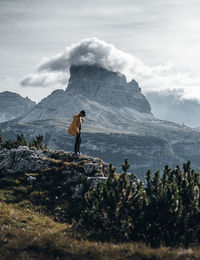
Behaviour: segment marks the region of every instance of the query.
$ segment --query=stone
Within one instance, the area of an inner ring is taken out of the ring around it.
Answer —
[[[87,186],[94,185],[99,182],[101,182],[107,178],[106,176],[107,172],[102,169],[107,169],[107,164],[100,160],[98,162],[93,163],[91,159],[87,156],[83,155],[76,162],[74,162],[72,153],[64,151],[42,150],[34,150],[24,146],[21,146],[12,150],[4,149],[0,151],[0,177],[6,175],[11,177],[16,173],[24,174],[24,175],[36,172],[36,176],[29,176],[25,179],[33,185],[39,185],[43,184],[47,185],[51,189],[59,191],[64,195],[70,186],[71,196],[72,199],[78,199],[82,197],[84,193],[84,183],[87,183]],[[101,174],[97,171],[101,170]]]
[[[28,178],[27,176],[27,181],[31,182],[32,183],[34,181],[36,181],[36,177],[30,176]]]
[[[90,185],[90,186],[94,186],[99,183],[103,183],[107,181],[107,177],[87,177],[87,183],[91,184]]]
[[[83,195],[83,191],[84,187],[83,184],[79,184],[75,186],[76,187],[71,188],[73,192],[72,199],[80,199]]]

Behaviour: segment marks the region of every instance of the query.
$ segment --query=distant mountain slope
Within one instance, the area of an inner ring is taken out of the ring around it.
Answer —
[[[0,93],[0,122],[4,122],[19,117],[26,112],[33,108],[35,104],[36,103],[32,101],[28,98],[25,98],[15,93],[7,91]]]
[[[200,125],[200,119],[199,115],[200,107],[200,103],[196,100],[191,100],[181,99],[178,94],[170,92],[149,92],[145,93],[146,98],[148,99],[151,105],[153,114],[160,119],[172,121],[178,123],[187,125],[191,127],[196,127]]]
[[[178,164],[181,164],[187,160],[191,160],[194,169],[200,171],[200,165],[199,161],[200,153],[200,142],[196,141],[200,139],[200,133],[193,131],[189,128],[183,129],[182,132],[174,128],[174,136],[169,133],[172,139],[165,139],[149,135],[141,135],[129,132],[124,132],[113,129],[99,128],[96,126],[89,125],[84,121],[82,138],[81,151],[82,152],[91,156],[96,156],[101,158],[108,163],[112,162],[117,167],[117,171],[121,173],[121,166],[125,158],[128,158],[131,165],[130,172],[136,173],[139,178],[143,179],[144,175],[148,169],[155,171],[163,168],[167,163],[170,167],[174,167]],[[68,135],[67,130],[69,123],[66,119],[47,119],[45,120],[41,120],[29,122],[18,122],[15,120],[3,123],[0,124],[0,128],[4,139],[15,138],[17,132],[18,133],[23,132],[28,140],[30,140],[39,134],[44,134],[44,143],[47,143],[50,148],[57,149],[63,149],[67,151],[73,151],[74,147],[74,137]]]

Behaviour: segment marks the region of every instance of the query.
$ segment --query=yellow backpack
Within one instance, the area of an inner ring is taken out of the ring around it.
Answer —
[[[75,114],[73,119],[71,123],[70,124],[69,128],[68,129],[68,134],[72,135],[72,136],[76,137],[79,130],[80,124],[79,115],[77,114]]]

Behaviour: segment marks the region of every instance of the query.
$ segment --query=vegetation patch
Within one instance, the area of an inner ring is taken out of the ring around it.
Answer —
[[[1,203],[0,208],[1,215],[0,216],[0,259],[52,259],[87,260],[96,259],[103,260],[107,259],[126,260],[130,259],[147,260],[157,259],[160,260],[183,260],[190,259],[197,260],[200,256],[200,248],[186,249],[176,249],[164,247],[157,249],[150,248],[141,243],[110,243],[94,242],[86,240],[77,240],[73,238],[70,229],[70,225],[66,224],[62,224],[54,221],[50,218],[29,208],[22,208],[14,204]]]
[[[105,183],[100,183],[90,189],[85,195],[81,212],[80,217],[76,218],[75,228],[82,231],[85,237],[102,241],[111,241],[118,242],[129,241],[142,242],[153,247],[168,246],[182,246],[187,247],[190,245],[198,245],[200,241],[200,189],[199,174],[190,169],[190,162],[183,165],[183,172],[178,166],[173,170],[166,166],[161,177],[158,171],[152,176],[149,170],[146,175],[146,186],[140,181],[136,181],[130,176],[128,176],[127,171],[129,167],[127,159],[123,167],[124,173],[117,178],[115,176],[115,169],[110,165],[108,181]]]
[[[189,161],[183,165],[182,170],[178,165],[174,170],[166,166],[161,174],[158,170],[153,175],[149,170],[146,174],[146,183],[137,180],[134,175],[128,174],[129,165],[127,159],[122,166],[123,173],[119,175],[113,166],[109,165],[109,172],[107,181],[99,182],[91,187],[87,186],[86,177],[82,177],[69,183],[65,183],[67,177],[62,173],[63,164],[69,166],[82,173],[84,158],[80,157],[80,161],[72,162],[69,154],[69,161],[63,160],[56,155],[52,160],[56,167],[46,169],[33,173],[7,173],[1,172],[0,183],[0,259],[7,259],[109,259],[136,259],[140,260],[169,259],[175,260],[190,259],[200,259],[200,185],[199,174],[192,170]],[[71,199],[71,188],[77,185],[83,185],[85,194],[81,199]]]

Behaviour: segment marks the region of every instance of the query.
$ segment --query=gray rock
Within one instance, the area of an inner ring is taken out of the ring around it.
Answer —
[[[94,163],[90,162],[92,163],[85,163],[84,165],[84,169],[85,173],[92,174],[90,173],[96,172],[99,167],[99,169],[102,167],[97,164],[99,163]]]
[[[100,159],[98,163],[94,163],[86,157],[88,156],[82,155],[78,158],[76,158],[76,162],[74,162],[72,153],[67,152],[63,151],[57,151],[49,150],[46,151],[30,149],[27,147],[22,146],[15,149],[8,150],[4,149],[0,151],[0,177],[5,174],[12,176],[12,174],[17,173],[24,173],[24,177],[28,173],[38,172],[37,173],[36,177],[30,175],[25,179],[33,185],[39,185],[43,184],[47,185],[51,189],[63,192],[62,193],[64,197],[66,193],[66,189],[70,189],[72,194],[71,197],[73,199],[77,199],[82,197],[84,193],[84,183],[87,183],[87,186],[94,185],[94,183],[103,180],[102,176],[103,176],[107,173],[103,171],[104,167],[106,170],[108,165],[101,160]],[[105,167],[101,166],[105,164]],[[98,172],[101,171],[101,174]]]
[[[99,183],[103,183],[107,181],[107,177],[87,177],[87,182],[91,185],[89,186],[94,186]]]
[[[79,184],[74,187],[71,187],[71,189],[73,192],[72,199],[78,199],[82,198],[84,190],[84,188],[83,184]]]
[[[50,161],[46,159],[44,154],[40,151],[31,150],[27,147],[21,146],[20,148],[14,149],[9,150],[5,149],[0,152],[0,172],[4,171],[5,172],[16,172],[14,173],[21,172],[35,172],[49,167],[50,163]]]
[[[28,178],[27,176],[27,181],[29,181],[31,183],[35,181],[36,181],[36,177],[30,176]]]

